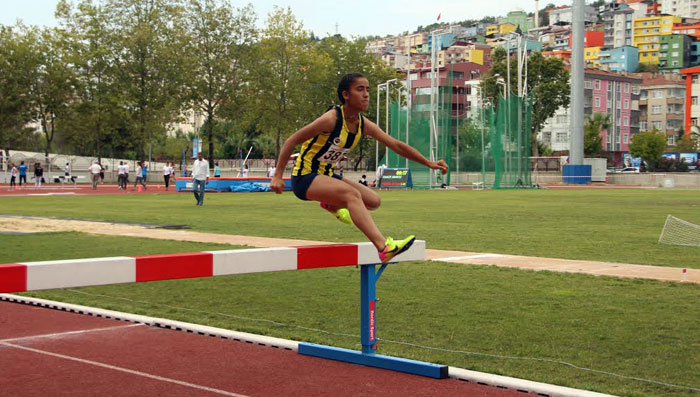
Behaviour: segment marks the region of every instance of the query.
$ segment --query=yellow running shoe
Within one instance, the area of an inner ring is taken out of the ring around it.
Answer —
[[[332,213],[337,219],[344,223],[349,225],[353,225],[353,224],[349,211],[345,208],[338,209],[337,211],[333,211],[330,209],[326,203],[320,202],[320,206],[327,211]]]
[[[385,244],[385,248],[379,252],[379,257],[382,263],[388,263],[391,259],[400,254],[404,252],[410,248],[415,240],[415,236],[412,235],[398,242],[394,242],[394,241],[391,237],[387,237]]]

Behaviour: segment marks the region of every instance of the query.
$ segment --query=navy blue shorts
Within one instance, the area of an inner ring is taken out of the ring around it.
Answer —
[[[292,189],[294,193],[299,199],[307,201],[310,200],[306,197],[306,193],[309,187],[316,176],[321,175],[316,173],[310,173],[305,175],[297,176],[292,176],[291,179]],[[339,180],[342,180],[342,176],[333,173],[332,177]]]

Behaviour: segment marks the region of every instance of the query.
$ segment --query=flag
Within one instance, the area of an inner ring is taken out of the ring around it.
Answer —
[[[439,21],[441,16],[441,14],[440,12],[437,18],[437,21]]]

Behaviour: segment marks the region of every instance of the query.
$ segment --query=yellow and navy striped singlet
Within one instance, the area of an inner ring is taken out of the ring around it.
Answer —
[[[350,132],[345,122],[344,113],[342,106],[335,106],[336,111],[337,121],[333,132],[324,132],[304,142],[299,155],[296,160],[292,175],[299,176],[314,173],[331,176],[337,163],[341,161],[346,153],[353,149],[360,141],[363,133],[364,121],[362,115],[360,115],[358,131],[357,133]]]

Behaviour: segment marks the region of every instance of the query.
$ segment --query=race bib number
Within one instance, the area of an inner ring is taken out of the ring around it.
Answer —
[[[342,160],[344,156],[350,149],[340,147],[340,146],[333,144],[324,152],[318,157],[320,162],[332,164],[336,164]]]

